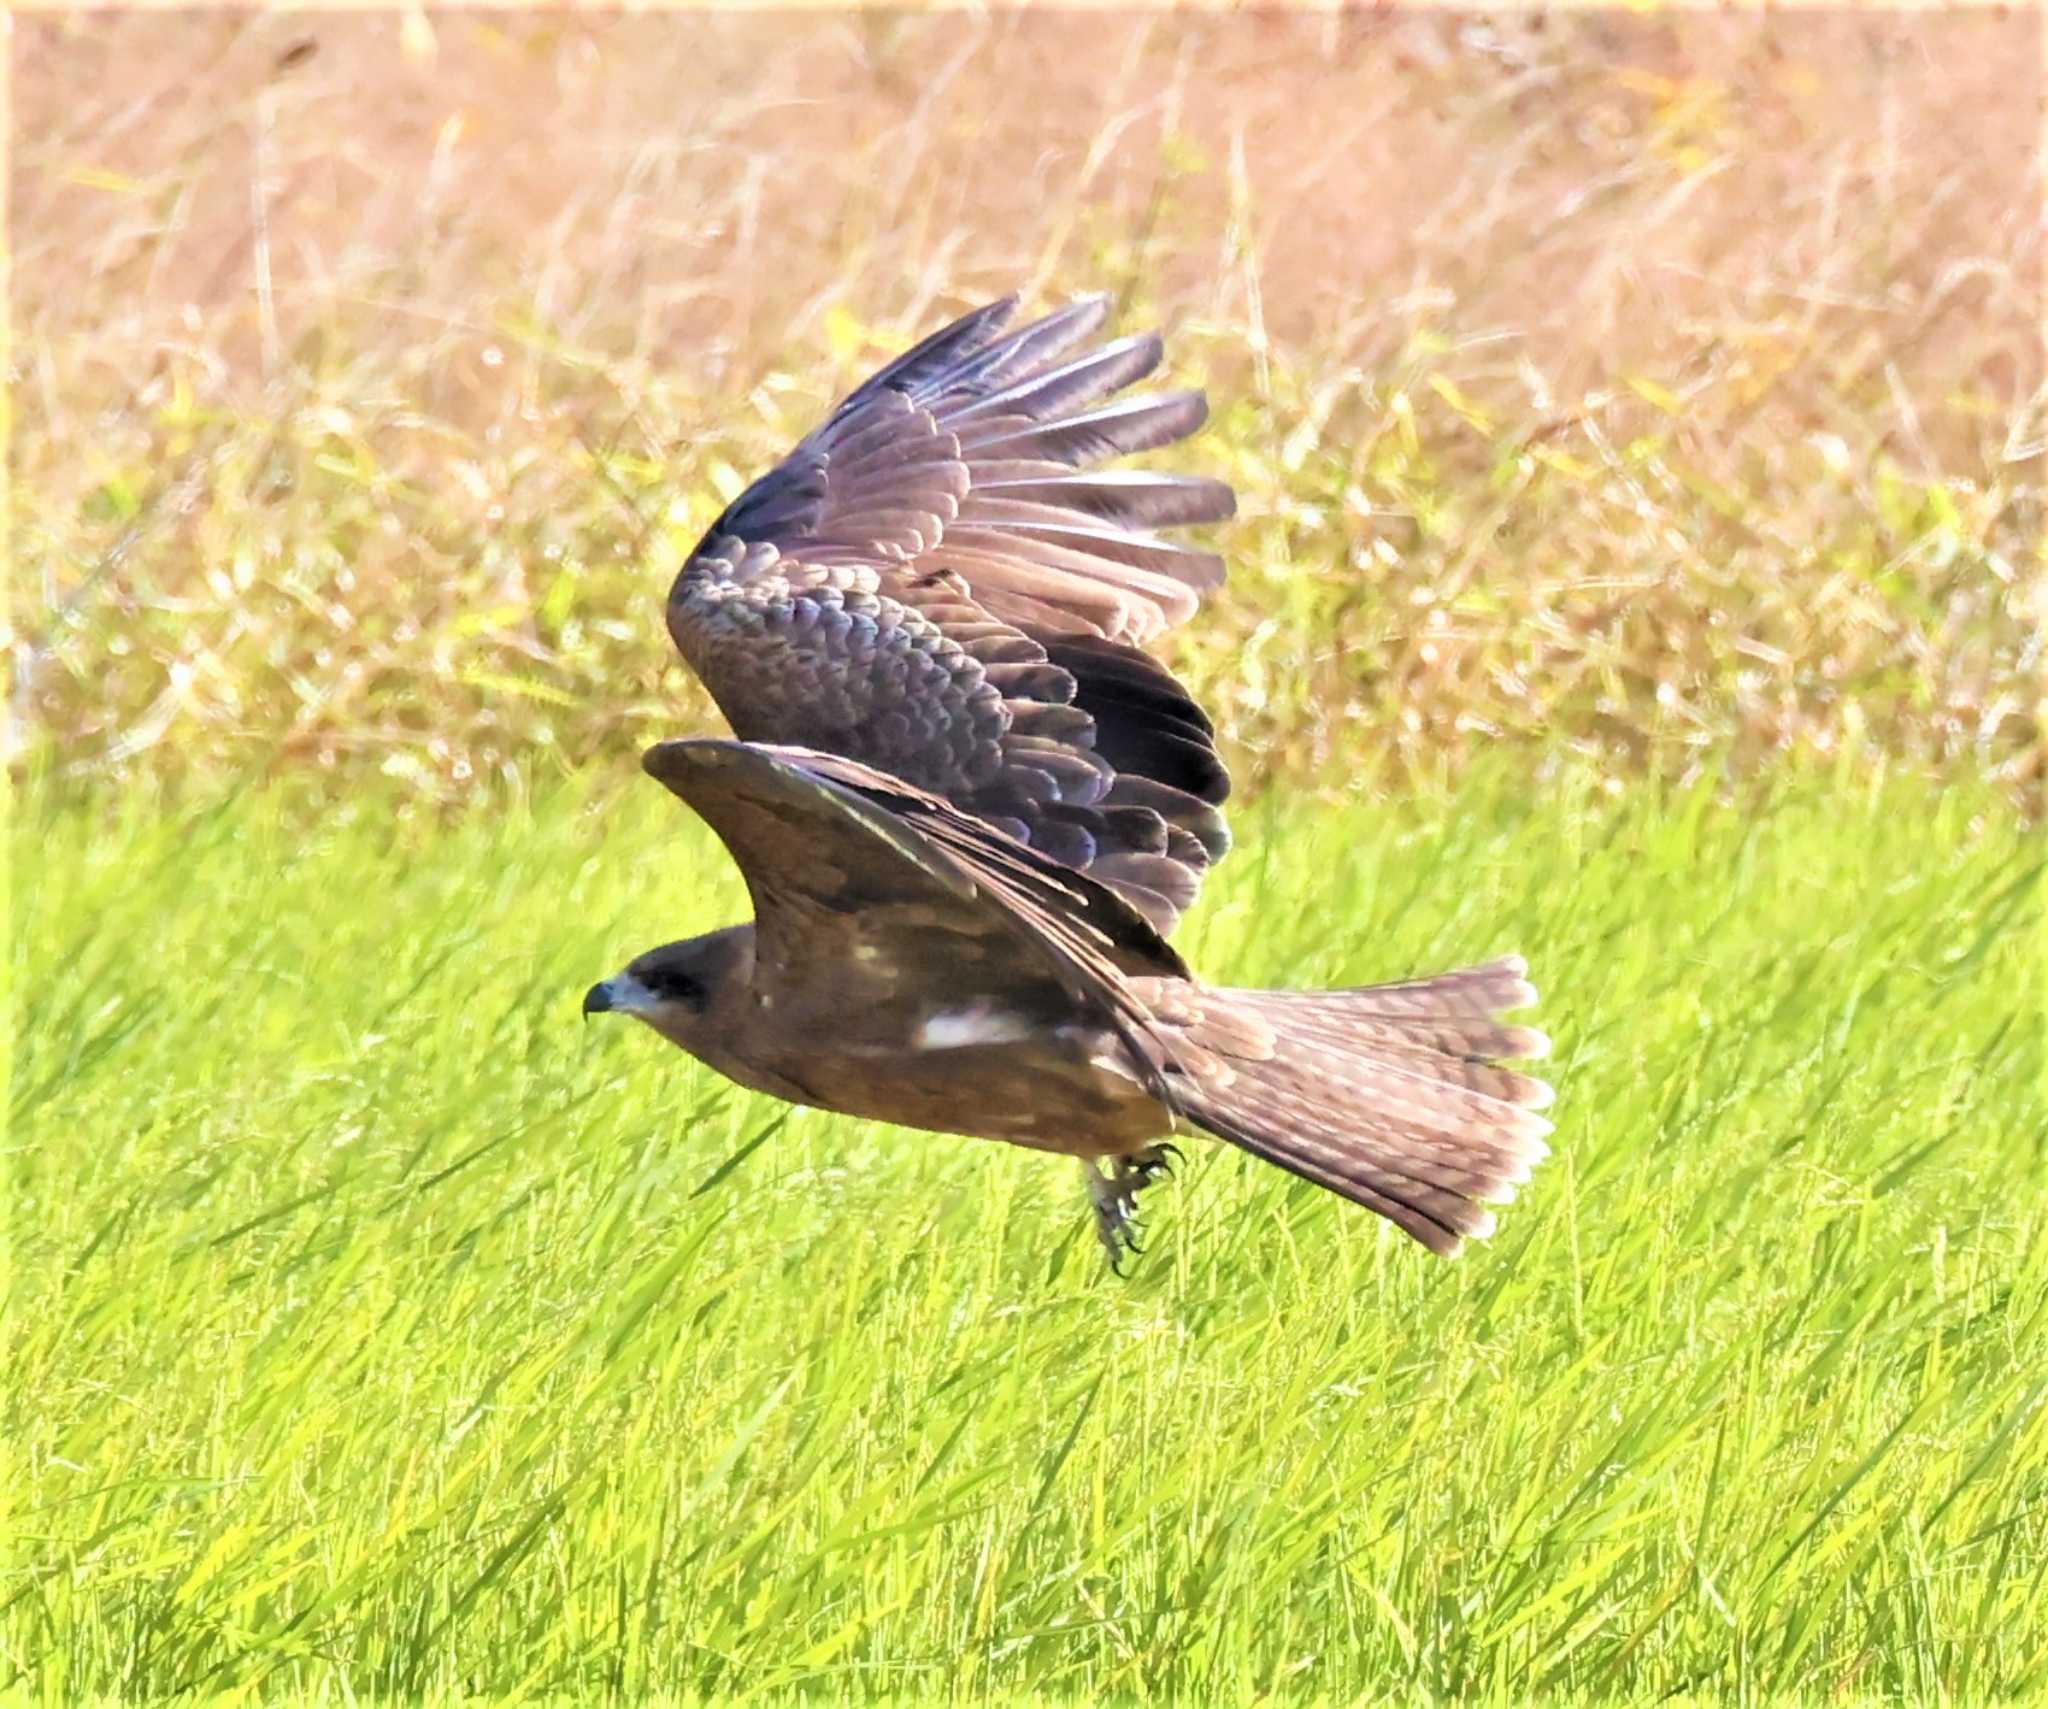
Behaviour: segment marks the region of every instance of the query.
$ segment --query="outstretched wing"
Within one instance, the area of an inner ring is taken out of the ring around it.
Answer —
[[[1102,325],[1108,304],[1098,296],[1003,336],[1014,298],[989,305],[948,326],[868,379],[778,466],[730,505],[684,566],[668,598],[668,628],[740,737],[840,754],[944,798],[1061,864],[1088,872],[1169,931],[1229,839],[1219,807],[1229,792],[1209,719],[1141,645],[1188,616],[1225,574],[1220,557],[1162,537],[1158,529],[1232,515],[1232,489],[1215,479],[1091,465],[1186,437],[1206,418],[1206,401],[1194,391],[1115,398],[1162,360],[1160,335],[1142,334],[1069,355]]]
[[[755,908],[756,956],[790,982],[808,977],[821,955],[856,952],[863,941],[902,954],[917,935],[936,934],[945,940],[935,964],[1017,984],[1051,981],[1073,1002],[1119,1033],[1140,1063],[1158,1064],[1148,1010],[1128,985],[1130,976],[1189,977],[1184,963],[1144,919],[1102,886],[1051,861],[937,798],[853,760],[803,749],[713,740],[663,742],[645,752],[642,766],[710,824],[741,870]]]

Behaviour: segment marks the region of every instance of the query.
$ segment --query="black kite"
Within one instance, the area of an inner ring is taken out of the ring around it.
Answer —
[[[1228,990],[1203,985],[1164,940],[1229,842],[1220,810],[1229,788],[1209,720],[1142,644],[1188,616],[1224,575],[1221,559],[1156,532],[1231,515],[1230,487],[1207,478],[1095,466],[1189,436],[1207,415],[1199,392],[1117,396],[1162,360],[1156,333],[1082,349],[1107,314],[1098,297],[1004,335],[1011,300],[968,314],[882,369],[720,517],[675,579],[668,628],[741,739],[662,742],[644,766],[707,821],[741,867],[755,921],[649,952],[588,993],[585,1012],[627,1011],[740,1084],[804,1105],[1081,1156],[1112,1264],[1133,1244],[1135,1193],[1166,1169],[1175,1130],[1199,1128],[1370,1208],[1444,1255],[1493,1229],[1492,1213],[1545,1153],[1547,1084],[1497,1064],[1546,1051],[1543,1034],[1495,1018],[1535,1000],[1519,957],[1424,979],[1331,992]]]

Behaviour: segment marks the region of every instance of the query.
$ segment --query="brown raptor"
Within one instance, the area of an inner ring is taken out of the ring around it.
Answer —
[[[1374,1210],[1440,1254],[1493,1229],[1493,1213],[1546,1152],[1548,1085],[1500,1063],[1545,1053],[1545,1036],[1497,1017],[1535,1000],[1519,957],[1431,977],[1329,992],[1235,990],[1204,985],[1165,940],[1229,841],[1220,809],[1229,789],[1208,718],[1142,644],[1188,616],[1224,575],[1221,558],[1158,532],[1231,515],[1231,488],[1213,479],[1097,465],[1191,435],[1207,414],[1197,391],[1119,396],[1162,360],[1157,333],[1092,344],[1107,304],[1092,297],[1007,334],[1008,299],[960,318],[875,374],[720,517],[680,571],[668,600],[668,629],[741,739],[663,742],[644,766],[710,824],[740,866],[756,912],[753,922],[647,952],[587,994],[585,1012],[628,1012],[738,1083],[800,1104],[1080,1156],[1112,1264],[1132,1245],[1135,1193],[1168,1167],[1173,1132],[1200,1128]]]

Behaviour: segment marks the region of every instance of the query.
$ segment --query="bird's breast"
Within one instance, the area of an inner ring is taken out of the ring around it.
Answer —
[[[755,1029],[746,1053],[767,1075],[805,1088],[804,1102],[840,1113],[938,1132],[982,1137],[1081,1155],[1121,1154],[1169,1131],[1172,1117],[1150,1093],[1112,1032],[1065,1017],[1051,1017],[989,998],[816,1015],[792,1028],[789,1015]]]

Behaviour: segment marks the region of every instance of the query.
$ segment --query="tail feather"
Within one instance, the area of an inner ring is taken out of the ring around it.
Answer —
[[[1537,1112],[1552,1101],[1548,1083],[1499,1063],[1547,1054],[1550,1041],[1535,1029],[1502,1024],[1495,1013],[1536,1000],[1518,956],[1434,977],[1330,992],[1162,989],[1155,1004],[1180,1075],[1182,1111],[1196,1126],[1383,1215],[1431,1250],[1454,1256],[1463,1240],[1493,1233],[1492,1204],[1509,1202],[1547,1152],[1551,1123]]]

